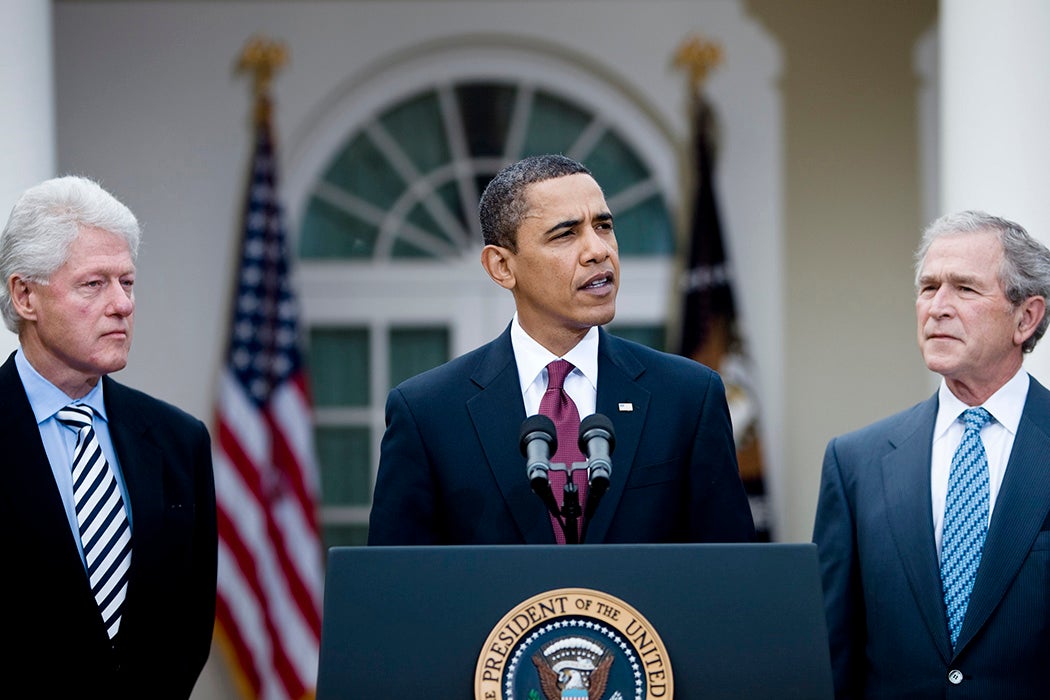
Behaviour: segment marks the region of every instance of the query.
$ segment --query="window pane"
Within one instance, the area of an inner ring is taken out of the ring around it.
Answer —
[[[630,148],[614,132],[606,132],[585,159],[586,164],[601,185],[607,200],[631,185],[648,177],[648,173],[643,164]]]
[[[412,328],[392,329],[390,335],[390,385],[395,386],[404,380],[441,364],[449,359],[449,332],[447,328]]]
[[[470,83],[457,86],[455,92],[464,129],[470,155],[476,157],[501,156],[514,105],[515,90],[512,86],[487,83]]]
[[[450,181],[443,184],[435,189],[435,193],[441,200],[452,214],[457,218],[464,230],[469,231],[471,230],[472,221],[468,221],[467,215],[464,213],[462,200],[460,196],[458,184],[454,181]],[[468,214],[472,217],[476,217],[476,211],[473,208]],[[478,190],[479,195],[482,190]]]
[[[436,222],[422,202],[414,206],[406,218],[411,223],[421,229],[431,234],[440,240],[448,244],[454,244],[455,240],[445,229]]]
[[[673,253],[675,241],[673,226],[661,196],[655,195],[623,212],[614,212],[615,220],[615,230],[620,256],[668,256]]]
[[[315,430],[316,449],[320,464],[322,505],[368,505],[371,498],[371,469],[370,430],[366,427],[320,427]]]
[[[364,221],[342,210],[315,196],[311,200],[303,220],[301,238],[299,243],[300,255],[304,259],[317,258],[371,258],[374,253],[375,243],[378,236],[378,228],[373,224]]]
[[[407,185],[366,134],[360,133],[345,149],[340,152],[324,176],[324,180],[382,209],[390,209]]]
[[[369,406],[370,401],[369,383],[370,373],[369,335],[367,328],[331,328],[313,327],[310,333],[309,358],[312,391],[315,405],[327,407]]]
[[[522,156],[567,152],[591,120],[586,113],[566,101],[545,93],[537,93],[534,98],[532,114]]]
[[[445,164],[450,160],[445,133],[445,129],[436,94],[432,91],[411,98],[396,106],[381,117],[380,122],[421,173],[427,173]]]
[[[325,548],[337,546],[365,546],[367,543],[367,525],[329,525],[322,528],[322,535]]]

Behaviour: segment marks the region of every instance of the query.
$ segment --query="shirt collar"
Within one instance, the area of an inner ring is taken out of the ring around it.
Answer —
[[[54,416],[59,410],[72,403],[88,405],[103,419],[107,419],[103,391],[103,383],[100,379],[87,395],[78,399],[72,399],[40,374],[30,363],[19,346],[15,354],[15,362],[17,370],[38,424]]]
[[[523,393],[533,383],[549,363],[559,358],[541,345],[524,331],[519,322],[516,312],[511,325],[511,340]],[[561,358],[571,363],[587,380],[596,391],[597,385],[598,327],[590,327],[584,338]]]
[[[1029,390],[1030,380],[1028,373],[1022,368],[1013,377],[982,404],[999,424],[1008,430],[1012,436],[1016,434]],[[947,386],[946,382],[942,377],[938,393],[939,406],[934,433],[935,438],[944,434],[949,428],[969,406],[956,397]]]

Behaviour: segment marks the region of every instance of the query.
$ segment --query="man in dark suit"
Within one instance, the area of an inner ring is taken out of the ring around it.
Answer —
[[[835,687],[838,697],[1011,699],[1046,698],[1050,644],[1050,392],[1024,371],[1021,361],[1047,329],[1046,300],[1050,292],[1050,252],[1017,224],[979,212],[966,212],[941,218],[927,228],[916,261],[918,340],[926,366],[943,377],[935,396],[901,413],[831,441],[826,450],[814,535],[821,563]]]
[[[570,363],[563,388],[579,418],[598,412],[611,420],[615,436],[611,484],[583,529],[584,543],[747,541],[754,537],[753,521],[739,476],[724,386],[715,372],[689,359],[668,355],[613,336],[599,327],[613,319],[620,271],[612,217],[600,188],[584,165],[562,156],[537,156],[514,163],[496,175],[481,197],[482,265],[494,282],[513,294],[517,311],[507,330],[495,340],[440,367],[406,381],[390,392],[369,533],[369,544],[540,544],[561,541],[561,526],[530,487],[519,445],[519,428],[526,417],[538,413],[548,386],[549,364],[560,359]],[[556,463],[570,464],[577,435],[560,436]],[[585,504],[586,475],[580,470],[580,501]],[[554,493],[559,500],[565,492],[556,485]]]
[[[0,310],[8,327],[18,334],[20,347],[0,368],[0,440],[3,444],[3,486],[0,490],[0,593],[9,640],[0,658],[3,694],[12,697],[188,698],[209,654],[214,617],[216,582],[216,513],[209,438],[204,424],[178,409],[106,377],[125,366],[132,338],[135,270],[140,227],[130,211],[94,182],[77,176],[48,180],[26,191],[19,199],[0,238]]]

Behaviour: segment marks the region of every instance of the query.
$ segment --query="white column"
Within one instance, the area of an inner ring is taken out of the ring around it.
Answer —
[[[1042,242],[1050,246],[1050,179],[1047,175],[1050,158],[1050,42],[1046,41],[1050,25],[1050,3],[1045,0],[940,0],[941,85],[941,213],[977,208],[1016,221]],[[1045,338],[1025,363],[1029,373],[1050,386],[1050,338]]]
[[[4,38],[0,43],[0,94],[4,97],[0,112],[0,152],[4,156],[0,169],[0,227],[5,226],[12,206],[20,193],[29,187],[53,175],[55,166],[54,86],[52,58],[52,9],[49,0],[4,0],[0,10],[0,22],[5,27]],[[0,324],[0,363],[17,347],[17,337]]]

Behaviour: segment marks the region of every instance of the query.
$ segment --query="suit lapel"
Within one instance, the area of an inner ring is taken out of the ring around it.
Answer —
[[[939,402],[935,394],[907,417],[899,433],[889,436],[894,449],[883,458],[883,486],[890,531],[895,542],[902,565],[921,614],[944,660],[951,658],[951,648],[948,634],[932,520],[930,480],[932,433]]]
[[[40,436],[33,412],[18,374],[13,355],[0,368],[0,396],[5,397],[0,403],[0,426],[9,439],[5,441],[5,461],[4,488],[11,496],[9,503],[12,509],[10,526],[33,532],[43,555],[61,562],[61,567],[71,578],[77,576],[86,577],[74,536]]]
[[[508,326],[507,330],[489,345],[469,380],[481,390],[467,402],[467,408],[490,469],[513,520],[525,543],[554,543],[553,530],[539,497],[532,492],[525,473],[525,463],[518,444],[520,427],[526,416]]]
[[[1046,456],[1050,451],[1050,436],[1043,425],[1050,414],[1050,393],[1032,377],[1030,388],[1001,488],[995,505],[978,572],[957,646],[961,650],[984,624],[1000,602],[1024,561],[1050,510],[1050,472],[1046,465]]]
[[[604,415],[612,421],[615,431],[615,448],[611,456],[613,468],[609,487],[587,528],[585,541],[590,544],[603,542],[624,492],[637,451],[651,398],[650,393],[635,382],[646,369],[618,338],[610,335],[599,328],[598,377],[596,412]]]
[[[126,389],[107,377],[103,377],[108,426],[128,493],[132,522],[132,561],[129,576],[129,585],[124,614],[126,618],[135,602],[135,583],[147,565],[151,553],[158,549],[152,545],[161,534],[163,507],[163,453],[149,437],[149,426],[135,409]]]

